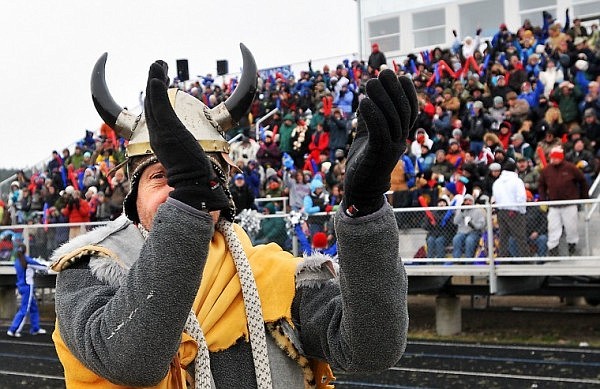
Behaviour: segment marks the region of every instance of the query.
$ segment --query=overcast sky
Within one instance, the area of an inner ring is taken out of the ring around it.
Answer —
[[[171,79],[176,75],[176,59],[188,58],[190,75],[216,73],[216,60],[228,59],[230,72],[239,71],[242,61],[238,42],[242,42],[253,52],[259,69],[305,61],[310,58],[334,57],[358,51],[357,9],[355,0],[253,0],[210,1],[190,0],[19,0],[0,2],[0,73],[5,81],[0,91],[0,168],[28,167],[48,157],[53,149],[60,149],[82,138],[86,129],[96,132],[101,124],[90,97],[89,83],[92,66],[103,52],[108,52],[106,71],[107,82],[116,102],[130,108],[138,106],[138,93],[144,89],[148,67],[156,58],[169,62]]]

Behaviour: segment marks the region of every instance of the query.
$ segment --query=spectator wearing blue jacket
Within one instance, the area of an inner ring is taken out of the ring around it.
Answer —
[[[254,197],[259,199],[260,195],[261,179],[260,171],[261,167],[258,164],[256,160],[250,160],[247,166],[245,166],[243,170],[246,183],[251,191]]]
[[[338,94],[335,94],[333,104],[339,108],[340,108],[343,113],[344,118],[347,119],[352,115],[352,104],[354,97],[354,93],[349,88],[348,84],[343,84]]]
[[[323,223],[319,217],[310,217],[317,213],[333,210],[333,206],[329,205],[328,193],[324,190],[324,185],[320,176],[316,175],[310,183],[310,194],[304,197],[304,212],[309,215],[309,228],[312,234],[323,230]]]
[[[294,87],[292,92],[297,93],[302,97],[309,97],[311,96],[314,83],[311,79],[310,73],[306,71],[301,72],[301,77]]]
[[[18,291],[21,296],[21,304],[6,334],[11,337],[21,337],[21,332],[25,324],[27,316],[29,316],[30,326],[30,333],[33,335],[44,334],[47,332],[42,328],[40,328],[40,322],[39,313],[35,296],[34,279],[35,270],[40,270],[47,271],[47,267],[26,255],[26,246],[21,242],[17,249],[15,262],[14,264],[17,280],[16,284]]]
[[[326,207],[328,204],[328,194],[325,190],[321,177],[317,175],[313,179],[310,184],[310,193],[304,197],[304,211],[309,215],[317,213],[326,211]]]
[[[516,98],[526,100],[531,108],[536,108],[539,104],[539,97],[543,94],[544,90],[544,86],[538,78],[535,89],[533,89],[530,83],[526,81],[521,86],[521,93]]]

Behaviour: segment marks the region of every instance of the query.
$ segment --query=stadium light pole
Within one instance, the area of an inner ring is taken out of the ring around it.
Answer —
[[[361,0],[354,0],[357,4],[358,30],[358,38],[359,56],[359,60],[360,62],[363,58],[363,51],[362,30],[362,13]]]

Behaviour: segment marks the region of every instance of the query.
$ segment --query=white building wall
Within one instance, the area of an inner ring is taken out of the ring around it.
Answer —
[[[461,8],[479,9],[474,16],[469,15],[468,20],[475,27],[478,23],[483,29],[483,37],[491,38],[498,29],[500,22],[505,22],[511,31],[516,31],[522,24],[524,18],[529,17],[534,25],[541,25],[542,11],[547,9],[562,24],[565,20],[565,9],[570,8],[570,18],[600,15],[600,0],[421,0],[417,2],[402,0],[356,0],[359,11],[362,59],[368,58],[373,36],[379,36],[376,40],[388,58],[396,58],[438,46],[449,47],[454,40],[451,30],[456,29],[460,37],[474,35],[476,31],[461,31]],[[441,25],[437,24],[420,29],[413,24],[415,15],[431,12],[435,15],[437,10],[446,14]],[[400,27],[394,33],[381,35],[372,29],[373,24],[396,18]],[[441,36],[443,40],[432,44],[423,45],[416,41],[415,35],[436,37]],[[488,7],[496,10],[488,11]]]

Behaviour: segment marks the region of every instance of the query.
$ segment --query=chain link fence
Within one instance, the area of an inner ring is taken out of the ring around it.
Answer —
[[[531,263],[565,257],[598,257],[600,267],[600,240],[595,238],[600,235],[599,199],[565,202],[530,202],[519,205],[524,212],[499,209],[492,204],[480,205],[407,208],[394,209],[397,224],[400,231],[400,254],[405,264],[413,265],[434,264],[488,264],[494,259],[495,263]],[[324,232],[328,238],[328,245],[335,243],[334,214],[322,212],[311,215],[283,212],[286,199],[262,199],[260,209],[270,202],[280,203],[274,214],[260,211],[246,211],[245,215],[238,215],[236,222],[246,230],[255,244],[275,243],[296,255],[301,255],[297,237],[300,230],[304,233],[309,242],[317,232]],[[24,242],[28,248],[29,255],[47,259],[55,249],[77,233],[82,233],[105,223],[97,222],[77,224],[39,224],[4,226],[0,227],[0,260],[10,260],[15,242]],[[571,220],[565,220],[567,230],[560,225],[552,228],[553,213],[561,212],[570,205],[576,208]],[[556,246],[558,250],[549,250],[549,246]],[[302,229],[294,228],[299,223]]]

